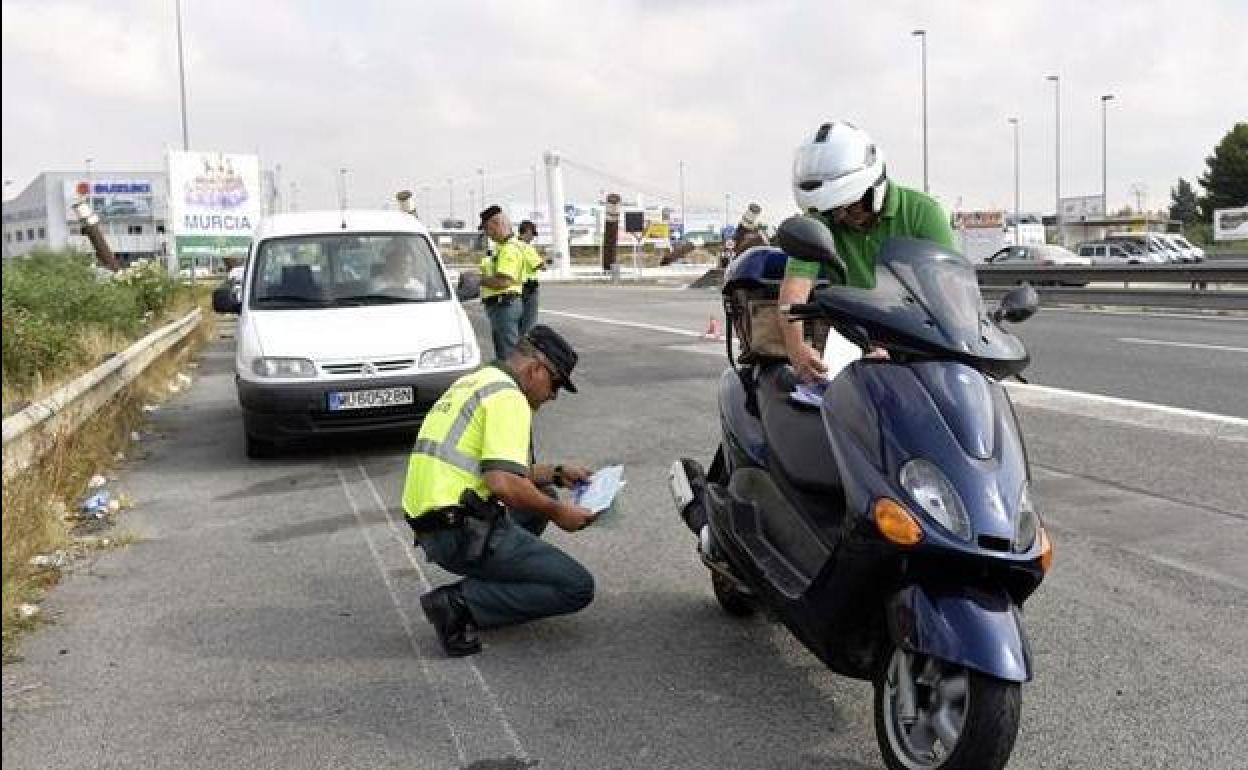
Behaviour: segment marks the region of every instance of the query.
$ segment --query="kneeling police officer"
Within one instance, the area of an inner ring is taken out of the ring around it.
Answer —
[[[543,493],[538,486],[566,487],[589,478],[590,470],[580,466],[531,463],[531,424],[533,412],[556,397],[559,387],[576,392],[570,376],[578,357],[561,335],[541,324],[524,336],[509,356],[454,382],[424,420],[409,462],[403,497],[407,519],[428,559],[465,579],[436,589],[421,597],[422,610],[435,629],[448,656],[470,655],[481,651],[476,629],[509,625],[580,610],[592,601],[595,586],[591,574],[573,558],[540,538],[549,520],[565,531],[578,531],[594,521],[593,512]]]

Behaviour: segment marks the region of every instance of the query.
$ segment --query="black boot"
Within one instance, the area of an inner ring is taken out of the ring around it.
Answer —
[[[422,609],[427,619],[434,626],[446,655],[452,657],[460,657],[478,653],[482,649],[476,633],[476,626],[458,585],[453,584],[438,588],[422,596],[420,600]]]

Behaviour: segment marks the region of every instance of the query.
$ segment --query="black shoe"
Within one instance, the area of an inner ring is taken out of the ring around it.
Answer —
[[[466,604],[463,599],[458,585],[447,585],[436,589],[420,597],[420,603],[425,616],[435,629],[445,652],[449,657],[460,657],[479,653],[482,647],[476,633],[476,627]]]

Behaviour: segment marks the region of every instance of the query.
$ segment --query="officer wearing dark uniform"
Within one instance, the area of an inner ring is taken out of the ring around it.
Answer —
[[[589,468],[531,463],[531,421],[534,410],[554,399],[560,387],[576,393],[570,377],[578,357],[564,339],[548,326],[539,325],[521,339],[509,357],[468,375],[453,383],[424,420],[409,463],[402,501],[408,520],[429,560],[465,579],[421,596],[421,606],[449,656],[470,655],[481,650],[476,629],[509,625],[580,610],[594,598],[593,577],[577,561],[539,538],[549,520],[566,531],[580,530],[595,519],[589,510],[544,494],[538,485],[566,487],[589,478]]]

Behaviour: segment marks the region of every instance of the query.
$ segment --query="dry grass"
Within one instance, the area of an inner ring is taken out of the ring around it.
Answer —
[[[74,513],[91,477],[116,467],[130,449],[130,433],[142,427],[144,404],[158,403],[169,397],[168,384],[177,372],[184,370],[194,353],[215,335],[215,318],[209,308],[196,331],[153,363],[144,374],[71,435],[59,436],[41,461],[3,486],[2,576],[3,654],[5,662],[14,659],[21,634],[37,625],[40,615],[22,618],[21,605],[34,602],[59,579],[60,569],[31,565],[32,556],[63,551],[77,555],[102,546],[100,537],[81,539],[82,529],[76,526]],[[132,535],[108,535],[108,548],[133,542]],[[111,340],[101,338],[90,343],[104,349]],[[185,314],[191,306],[182,306],[176,314]],[[206,297],[201,293],[196,299],[202,306]]]

